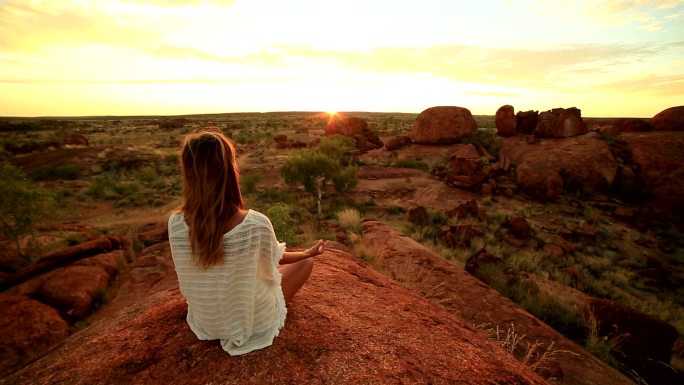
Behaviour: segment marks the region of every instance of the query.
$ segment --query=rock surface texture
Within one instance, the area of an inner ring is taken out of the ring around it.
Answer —
[[[440,106],[429,108],[420,113],[413,124],[410,136],[414,142],[425,144],[445,144],[458,142],[471,136],[477,129],[477,125],[470,111],[465,108],[453,106]]]
[[[607,385],[630,384],[631,382],[621,374],[519,307],[514,303],[478,279],[470,275],[461,267],[454,265],[395,229],[376,221],[365,221],[362,226],[364,244],[374,259],[389,275],[436,304],[457,315],[468,323],[476,325],[487,324],[505,331],[513,324],[517,334],[526,336],[525,340],[531,343],[536,341],[546,346],[553,342],[556,349],[572,352],[561,355],[557,361],[544,365],[557,368],[552,373],[541,371],[552,383],[565,384]],[[489,383],[498,383],[494,379]]]
[[[187,306],[176,285],[158,284],[136,286],[139,300],[123,308],[116,298],[109,307],[110,311],[91,326],[73,336],[41,358],[0,381],[4,384],[75,384],[87,379],[91,382],[105,384],[131,383],[142,384],[392,384],[416,383],[447,384],[546,384],[544,380],[516,361],[501,348],[467,323],[369,268],[354,256],[340,250],[329,250],[319,258],[309,281],[289,305],[286,324],[273,346],[241,356],[231,357],[223,351],[217,341],[198,341],[185,322]],[[146,256],[157,261],[170,259],[167,242],[162,244]],[[166,270],[167,277],[175,272]]]

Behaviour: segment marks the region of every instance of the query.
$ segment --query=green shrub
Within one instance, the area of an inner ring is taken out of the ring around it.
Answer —
[[[502,145],[502,140],[497,136],[496,129],[488,128],[479,128],[472,136],[464,141],[464,143],[470,143],[474,145],[481,145],[491,156],[497,157],[500,149]]]
[[[247,194],[253,194],[256,190],[256,186],[262,178],[262,172],[252,172],[254,173],[240,175],[240,188],[242,193]]]
[[[3,219],[0,223],[0,235],[13,240],[18,254],[23,257],[27,257],[20,245],[20,237],[31,234],[31,239],[35,241],[34,235],[36,228],[41,222],[50,218],[55,215],[55,205],[53,196],[49,191],[44,189],[30,180],[18,169],[12,166],[0,163],[0,215]]]
[[[117,194],[114,190],[115,185],[115,181],[111,175],[107,173],[96,176],[88,187],[85,191],[85,195],[91,197],[95,199],[104,200],[112,200],[118,198]]]
[[[78,178],[82,174],[79,166],[67,164],[61,164],[56,166],[50,165],[43,165],[39,167],[31,173],[31,178],[38,181],[49,180],[73,180]]]
[[[273,226],[274,231],[279,241],[284,242],[287,244],[292,245],[298,244],[298,238],[296,234],[296,223],[290,215],[288,206],[283,203],[278,203],[267,210],[266,215],[270,220]]]
[[[129,181],[127,182],[121,182],[114,185],[114,191],[119,194],[125,196],[129,197],[133,197],[137,195],[141,190],[141,186],[139,182],[135,181]]]

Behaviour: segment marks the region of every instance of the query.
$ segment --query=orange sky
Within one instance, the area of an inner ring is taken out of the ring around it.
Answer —
[[[684,1],[652,1],[648,0],[506,1],[421,1],[377,0],[373,1],[179,0],[168,1],[0,0],[0,116],[179,114],[246,111],[319,110],[349,110],[419,112],[433,105],[456,105],[468,108],[475,114],[493,114],[502,104],[511,104],[518,110],[577,106],[585,116],[628,116],[649,117],[668,107],[682,104],[684,93]]]

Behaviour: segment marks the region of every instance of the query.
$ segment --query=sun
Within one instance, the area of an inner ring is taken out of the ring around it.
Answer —
[[[335,111],[328,111],[327,113],[329,118],[333,118],[337,116],[338,113]]]

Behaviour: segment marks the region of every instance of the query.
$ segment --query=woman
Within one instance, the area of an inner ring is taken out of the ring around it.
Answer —
[[[181,152],[181,174],[183,182],[183,203],[180,211],[170,216],[168,225],[171,250],[181,291],[188,303],[187,323],[200,340],[220,339],[222,347],[231,355],[237,355],[270,346],[284,324],[286,313],[285,302],[290,300],[306,281],[311,273],[314,257],[323,251],[324,242],[320,241],[313,247],[303,252],[285,252],[285,244],[277,242],[270,220],[259,212],[244,209],[239,186],[239,177],[234,148],[229,139],[217,132],[199,132],[188,136],[184,141]],[[279,270],[278,264],[286,265]]]

